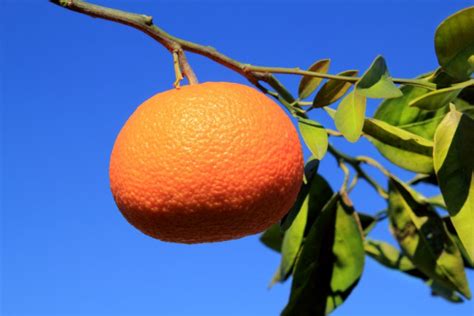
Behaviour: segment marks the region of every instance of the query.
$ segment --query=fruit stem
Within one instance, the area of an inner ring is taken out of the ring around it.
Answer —
[[[174,51],[172,54],[173,58],[173,62],[175,74],[176,79],[173,84],[176,89],[178,89],[180,88],[180,84],[183,79],[183,75],[181,69],[177,51]]]
[[[181,72],[187,79],[190,85],[197,84],[199,83],[197,78],[194,72],[186,58],[184,50],[180,48],[176,52]]]

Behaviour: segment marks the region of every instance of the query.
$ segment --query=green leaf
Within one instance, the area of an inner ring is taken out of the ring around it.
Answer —
[[[445,71],[442,67],[438,67],[433,74],[431,78],[432,82],[436,83],[437,89],[440,89],[448,87],[461,81],[464,81],[454,78]]]
[[[443,21],[438,27],[435,34],[435,49],[439,63],[446,72],[453,77],[463,80],[468,79],[474,70],[474,63],[471,61],[474,54],[474,7],[472,6],[452,15]]]
[[[472,119],[474,120],[474,105],[471,105],[467,103],[467,102],[463,100],[458,98],[453,101],[453,103],[458,111],[466,115]]]
[[[320,213],[322,209],[332,196],[333,192],[328,182],[323,177],[318,174],[314,174],[314,176],[310,178],[308,183],[304,185],[301,191],[302,195],[301,202],[295,203],[288,217],[291,217],[282,222],[281,226],[281,230],[287,231],[290,227],[305,203],[307,204],[308,212],[307,221],[304,236],[306,236],[310,227]]]
[[[317,172],[319,168],[320,160],[316,159],[314,156],[310,156],[310,157],[306,162],[304,169],[304,175],[303,179],[304,183],[310,183],[312,178],[317,175]]]
[[[449,301],[458,303],[463,301],[462,298],[453,291],[445,287],[440,283],[427,278],[422,272],[418,270],[408,257],[404,254],[400,253],[396,248],[385,242],[370,240],[365,240],[364,246],[366,254],[387,268],[394,269],[407,274],[425,280],[427,285],[431,287],[432,291],[432,295],[441,296]]]
[[[429,140],[400,128],[391,125],[379,120],[369,118],[365,120],[363,131],[367,135],[370,142],[374,144],[382,155],[399,166],[412,171],[422,173],[433,173],[433,167],[432,157],[433,143]]]
[[[410,259],[403,253],[388,243],[381,241],[370,240],[366,240],[364,244],[364,248],[367,255],[375,260],[379,263],[388,268],[393,270],[397,270],[411,276],[416,277],[420,279],[425,281],[429,279],[428,277],[419,270],[416,267]]]
[[[297,255],[300,250],[303,241],[304,233],[306,227],[306,223],[308,216],[308,197],[303,204],[298,214],[288,230],[286,231],[281,250],[281,261],[279,270],[280,272],[279,280],[286,280],[290,274],[293,268]]]
[[[426,199],[426,202],[430,203],[431,205],[446,209],[446,205],[444,201],[443,197],[440,193],[439,195],[433,196],[429,198]]]
[[[321,160],[327,152],[328,144],[328,135],[326,131],[322,125],[317,122],[313,120],[299,118],[298,123],[299,129],[305,143],[308,147],[315,158]]]
[[[365,117],[366,105],[366,98],[363,96],[358,94],[354,91],[352,91],[341,101],[338,107],[334,117],[334,121],[337,129],[341,132],[346,139],[351,142],[356,142],[361,135]]]
[[[472,261],[474,258],[474,121],[464,114],[454,109],[452,109],[446,116],[439,126],[435,134],[434,151],[434,165],[440,188],[447,206],[451,219],[460,239]]]
[[[369,141],[376,146],[380,153],[386,158],[400,167],[411,171],[416,172],[428,173],[433,172],[433,165],[432,158],[427,156],[410,152],[405,150],[401,150],[396,147],[385,144],[384,143],[372,138],[369,138]]]
[[[414,107],[410,107],[409,103],[415,99],[426,94],[429,90],[422,88],[411,86],[405,86],[401,87],[404,96],[396,99],[387,99],[382,102],[374,114],[374,118],[385,122],[394,126],[396,126],[423,137],[432,140],[437,126],[449,109],[447,107],[433,112],[428,112]]]
[[[282,219],[280,225],[280,229],[285,232],[291,225],[293,221],[296,217],[301,207],[309,192],[313,178],[318,177],[317,173],[319,166],[319,160],[318,160],[311,156],[307,161],[304,168],[304,180],[301,187],[296,200],[289,211]],[[322,177],[321,181],[325,181]],[[321,187],[323,188],[324,183]],[[330,194],[332,195],[332,190]]]
[[[359,220],[361,224],[364,235],[366,235],[374,228],[377,223],[377,219],[374,217],[370,215],[359,212],[357,214],[359,218]]]
[[[367,239],[364,244],[365,253],[386,267],[392,269],[399,270],[404,272],[416,269],[416,268],[409,258],[405,255],[400,253],[396,248],[386,242],[378,241]]]
[[[474,85],[474,80],[470,80],[465,82],[454,85],[448,88],[440,89],[423,95],[413,100],[409,104],[409,106],[416,107],[425,110],[433,111],[441,108],[446,106],[454,100],[460,93],[463,89],[469,86]]]
[[[438,184],[437,179],[435,174],[418,174],[413,178],[409,181],[410,186],[411,185],[415,185],[421,183],[432,184],[430,185],[438,186]]]
[[[270,289],[277,283],[281,281],[280,276],[280,268],[279,266],[277,270],[274,274],[268,285],[268,289]]]
[[[324,207],[332,197],[334,193],[327,180],[320,175],[318,173],[313,179],[311,184],[311,188],[309,192],[308,207],[308,215],[307,222],[304,235],[306,237],[313,224],[321,213]]]
[[[336,193],[325,206],[321,214],[313,224],[306,240],[295,270],[289,302],[281,315],[323,315],[328,314],[343,302],[357,284],[362,272],[364,264],[364,253],[362,239],[358,225],[353,215],[354,210],[342,202],[340,195]]]
[[[280,272],[279,280],[286,280],[292,271],[297,255],[300,250],[306,230],[308,217],[311,208],[313,213],[317,211],[318,215],[323,205],[319,204],[320,208],[315,210],[314,199],[320,193],[321,182],[326,180],[317,175],[311,180],[309,191],[300,209],[292,223],[284,235],[282,246],[282,256],[279,270]]]
[[[323,85],[316,95],[313,101],[312,108],[318,108],[326,106],[331,104],[337,101],[344,96],[346,92],[350,89],[352,83],[340,80],[330,79]],[[336,75],[341,76],[347,76],[354,77],[358,74],[358,70],[347,70]]]
[[[423,203],[423,197],[395,178],[391,178],[389,184],[389,214],[391,229],[404,252],[421,272],[447,288],[463,294],[466,298],[470,298],[471,294],[468,286],[461,253],[446,228],[442,220],[428,203]]]
[[[448,217],[443,217],[443,220],[449,232],[453,238],[461,253],[463,258],[465,267],[469,268],[474,269],[474,262],[470,259],[468,254],[461,241],[453,225],[451,220],[448,215]]]
[[[433,280],[429,280],[427,283],[432,289],[432,295],[435,296],[439,296],[453,303],[462,303],[463,299],[454,291],[444,286],[439,282]]]
[[[459,96],[459,98],[466,102],[468,104],[472,106],[474,106],[474,86],[470,86],[462,90]]]
[[[337,111],[329,107],[325,107],[323,108],[330,117],[334,120],[336,112]]]
[[[411,86],[404,86],[400,88],[403,92],[403,97],[384,100],[378,108],[374,116],[374,118],[385,122],[432,141],[437,126],[441,121],[448,110],[448,107],[440,109],[436,111],[425,111],[414,107],[410,107],[409,103],[416,98],[429,92],[427,89]],[[386,158],[396,165],[411,171],[429,174],[433,172],[433,163],[431,157],[411,153],[393,146],[389,146],[381,142],[374,140],[372,142],[382,154]]]
[[[383,57],[379,55],[375,59],[369,68],[364,74],[356,85],[356,91],[361,95],[371,98],[384,98],[384,99],[401,97],[403,94],[397,86],[393,82],[390,78],[386,63]]]
[[[430,157],[433,151],[433,142],[429,140],[417,135],[379,120],[370,118],[365,120],[363,131],[368,135],[375,139],[388,145],[414,153],[424,155]]]
[[[320,78],[308,76],[303,76],[300,82],[298,90],[298,94],[300,99],[304,99],[310,96],[317,88],[323,79],[324,78]],[[308,70],[309,71],[315,72],[326,73],[329,69],[330,63],[330,59],[324,59],[316,61]]]
[[[274,224],[269,228],[260,236],[260,240],[264,245],[273,250],[277,252],[281,252],[281,250],[283,239],[283,235],[280,230],[280,226],[278,224]]]

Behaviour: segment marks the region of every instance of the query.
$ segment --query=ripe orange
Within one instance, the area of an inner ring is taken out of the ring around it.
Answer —
[[[302,150],[296,130],[283,110],[269,98],[255,89],[239,84],[220,82],[210,82],[183,87],[157,94],[143,103],[132,115],[119,133],[112,152],[110,164],[110,177],[111,189],[117,205],[127,220],[145,234],[166,241],[186,243],[212,242],[238,238],[263,231],[282,217],[289,209],[296,198],[302,180],[303,170]]]

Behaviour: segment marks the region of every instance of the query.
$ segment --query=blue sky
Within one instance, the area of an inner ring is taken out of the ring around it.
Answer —
[[[108,161],[115,137],[128,117],[140,103],[155,93],[171,88],[174,77],[170,54],[152,40],[136,30],[69,12],[43,1],[4,1],[0,5],[1,33],[0,88],[1,112],[1,236],[0,315],[277,315],[286,303],[290,284],[278,285],[268,291],[267,285],[279,262],[278,256],[260,244],[257,235],[229,242],[190,246],[160,242],[143,235],[126,223],[114,204],[108,184]],[[241,61],[259,65],[308,67],[315,59],[332,58],[332,73],[347,69],[366,69],[376,55],[383,54],[394,77],[412,77],[435,68],[437,64],[433,46],[433,32],[442,19],[473,2],[451,1],[147,1],[101,1],[97,3],[152,15],[156,23],[175,35],[197,42],[211,45]],[[474,315],[473,302],[455,305],[430,296],[429,289],[420,281],[383,268],[369,259],[360,283],[346,303],[332,315],[404,315],[409,316]],[[238,75],[201,57],[189,55],[190,61],[201,81],[230,81],[246,83]],[[384,203],[363,182],[354,192],[353,199],[357,209],[372,213],[384,208]],[[342,176],[329,155],[322,163],[321,170],[335,188],[339,187]],[[379,155],[366,141],[353,145],[337,141],[340,148],[355,154]],[[374,231],[373,238],[391,240],[385,222]],[[281,79],[295,91],[299,79],[287,76]],[[323,123],[330,124],[322,112],[314,111],[314,115]],[[427,186],[423,191],[429,195],[437,192]],[[474,286],[474,273],[468,272],[469,282]],[[377,103],[371,102],[368,111],[372,114]]]

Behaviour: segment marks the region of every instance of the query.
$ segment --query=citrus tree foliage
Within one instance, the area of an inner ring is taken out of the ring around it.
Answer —
[[[387,192],[375,187],[388,204],[386,210],[373,216],[358,212],[346,196],[351,190],[344,186],[335,194],[314,168],[306,171],[306,178],[295,206],[283,221],[266,231],[260,238],[264,244],[281,253],[281,264],[271,284],[284,281],[293,276],[290,299],[282,315],[327,315],[343,302],[356,286],[362,274],[365,254],[388,268],[397,270],[408,276],[418,278],[430,288],[432,293],[452,302],[461,302],[472,297],[464,270],[473,268],[474,244],[474,81],[471,77],[474,70],[474,6],[454,14],[441,23],[435,34],[435,47],[440,67],[429,73],[418,76],[417,80],[434,84],[430,87],[408,82],[399,86],[393,82],[383,56],[378,56],[369,68],[354,84],[330,79],[320,87],[308,109],[324,107],[333,119],[337,130],[350,142],[357,142],[361,136],[367,137],[383,156],[396,165],[417,174],[410,183],[404,182],[372,161],[335,155],[341,163],[348,162],[360,175],[360,164],[368,162],[381,169],[387,177]],[[322,159],[328,148],[328,133],[321,124],[305,117],[299,119],[300,132],[314,159]],[[372,240],[368,234],[375,224],[386,217],[398,248],[384,241]],[[319,83],[303,77],[299,89],[299,99],[305,99],[318,89]],[[440,187],[441,195],[429,198],[416,191],[416,184],[424,182]],[[383,99],[372,118],[365,116],[367,98]],[[318,66],[329,63],[322,60],[315,63],[312,67]],[[342,74],[356,75],[357,71],[349,70]],[[315,163],[311,159],[307,165]]]
[[[174,54],[177,85],[185,76],[192,83],[196,79],[182,52],[188,51],[206,56],[243,75],[260,90],[277,99],[297,120],[300,133],[312,155],[305,164],[305,176],[296,201],[285,217],[261,235],[261,242],[281,255],[280,264],[270,284],[291,280],[291,294],[282,315],[327,315],[341,305],[356,288],[363,273],[365,258],[370,257],[389,269],[397,270],[407,277],[414,277],[425,283],[433,294],[455,303],[472,298],[465,271],[474,267],[474,81],[474,7],[466,8],[445,19],[436,30],[434,38],[435,50],[439,65],[433,71],[411,79],[392,78],[384,57],[378,55],[366,71],[347,70],[335,75],[329,75],[330,59],[318,59],[307,71],[287,68],[254,66],[240,63],[210,48],[171,36],[154,25],[151,17],[95,6],[79,0],[50,0],[74,11],[132,26],[150,35]],[[356,142],[362,137],[367,138],[383,156],[395,165],[414,173],[413,179],[407,182],[392,174],[377,161],[365,156],[353,157],[339,151],[331,145],[330,138],[343,136],[348,142]],[[350,194],[358,179],[365,180],[387,202],[385,211],[361,213],[350,199]],[[333,189],[318,171],[319,162],[329,154],[335,157],[345,176],[342,187]],[[373,227],[383,220],[387,220],[395,245],[370,238],[370,232]],[[302,75],[296,98],[272,74]],[[308,116],[308,112],[318,109],[326,113],[334,120],[337,130],[331,130]],[[433,197],[423,196],[416,188],[420,182],[439,187],[441,194]],[[386,176],[386,184],[379,184],[364,171],[366,166],[377,168]],[[373,117],[366,117],[367,99],[381,99]]]

